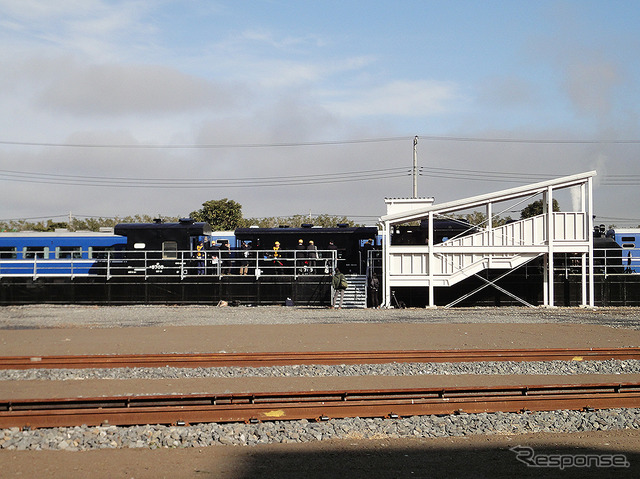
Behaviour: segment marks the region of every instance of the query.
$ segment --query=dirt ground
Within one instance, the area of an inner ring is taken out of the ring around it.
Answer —
[[[0,464],[4,478],[52,478],[141,479],[182,478],[186,479],[219,478],[235,479],[256,478],[382,478],[478,478],[557,477],[578,478],[593,477],[638,478],[640,473],[640,431],[618,431],[571,434],[540,434],[509,436],[474,436],[432,439],[406,439],[366,441],[357,439],[299,444],[277,444],[251,447],[231,446],[185,449],[121,449],[78,452],[50,451],[0,451]],[[535,464],[551,455],[561,455],[584,460],[587,455],[598,456],[598,460],[614,455],[629,467],[532,467],[517,459],[517,454],[509,449],[518,446],[530,447],[537,458]]]
[[[616,347],[640,345],[639,310],[618,310],[608,315],[600,311],[584,311],[587,324],[579,324],[578,312],[518,310],[510,313],[487,311],[469,313],[470,323],[461,312],[449,313],[423,311],[387,312],[373,317],[377,321],[350,323],[350,311],[333,312],[281,310],[266,310],[265,315],[277,315],[266,324],[255,319],[259,310],[219,312],[202,309],[159,308],[102,310],[101,309],[46,308],[0,309],[0,355],[91,354],[177,352],[440,349],[561,347]],[[567,434],[494,435],[433,439],[384,439],[368,442],[358,438],[299,444],[278,444],[254,446],[218,446],[188,449],[121,449],[78,452],[54,451],[0,451],[0,476],[10,478],[52,477],[57,478],[296,478],[375,477],[386,478],[457,477],[483,478],[530,477],[640,477],[640,430]],[[574,467],[533,467],[522,462],[511,448],[517,446],[531,447],[539,466],[554,457],[575,459]],[[626,467],[579,467],[579,459],[606,460],[613,456],[623,460]],[[295,324],[295,317],[315,317],[319,320],[313,324]],[[133,316],[144,318],[146,327],[136,326]],[[184,326],[176,326],[176,313],[185,317]],[[13,385],[7,383],[1,389],[10,390]],[[122,319],[108,323],[109,316]],[[215,316],[216,321],[201,321]]]

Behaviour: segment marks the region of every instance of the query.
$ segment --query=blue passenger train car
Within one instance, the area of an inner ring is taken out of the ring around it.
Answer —
[[[92,269],[97,261],[106,258],[110,253],[122,250],[126,244],[126,238],[109,232],[70,232],[66,231],[52,232],[30,232],[0,233],[0,276],[31,276],[36,277],[40,275],[55,276],[71,276],[92,274]]]
[[[610,231],[616,243],[622,248],[622,260],[624,271],[628,273],[640,273],[640,228],[627,228],[625,229],[617,229]]]

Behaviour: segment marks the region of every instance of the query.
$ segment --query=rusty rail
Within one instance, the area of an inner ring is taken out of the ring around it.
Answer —
[[[215,367],[232,366],[253,367],[283,365],[318,364],[370,364],[396,362],[466,362],[489,361],[541,361],[562,360],[567,361],[640,359],[640,348],[630,347],[628,348],[594,348],[576,349],[568,348],[516,349],[428,350],[378,351],[341,351],[295,352],[225,353],[134,354],[114,355],[62,355],[40,356],[10,356],[0,357],[0,369],[32,369],[71,368],[75,369],[131,367]]]
[[[347,417],[378,417],[395,418],[404,416],[461,413],[542,411],[566,409],[585,410],[626,407],[640,407],[640,382],[627,383],[615,383],[535,385],[488,387],[466,387],[374,390],[352,390],[269,393],[248,393],[213,395],[204,394],[20,400],[0,400],[0,428],[18,427],[27,428],[59,427],[82,425],[191,424],[207,422],[251,422],[304,419],[317,420]]]

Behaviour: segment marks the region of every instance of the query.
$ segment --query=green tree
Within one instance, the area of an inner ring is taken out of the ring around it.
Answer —
[[[191,218],[197,221],[209,223],[213,230],[233,230],[243,224],[241,206],[238,202],[224,198],[220,200],[210,200],[203,203],[201,209],[190,213]]]
[[[521,212],[521,219],[529,218],[535,216],[540,215],[544,213],[543,208],[543,200],[537,200],[527,205]],[[559,204],[557,200],[553,199],[553,212],[559,212],[560,210]]]

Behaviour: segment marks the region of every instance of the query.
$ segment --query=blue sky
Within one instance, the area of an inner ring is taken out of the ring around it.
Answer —
[[[602,222],[628,226],[640,225],[638,186],[640,182],[640,130],[639,107],[640,10],[636,1],[400,1],[396,2],[328,1],[214,1],[0,0],[0,219],[64,215],[111,216],[141,213],[184,216],[209,199],[231,198],[242,204],[245,217],[323,214],[347,215],[369,224],[385,212],[383,197],[410,196],[412,182],[406,171],[411,165],[413,136],[419,135],[418,154],[422,171],[417,192],[442,202],[593,169],[598,171],[595,189],[596,212]]]

